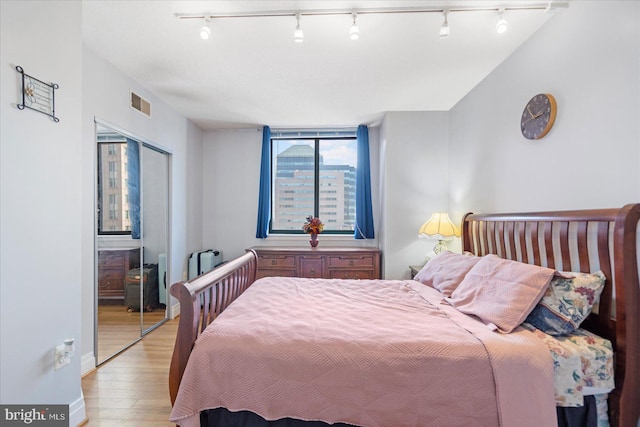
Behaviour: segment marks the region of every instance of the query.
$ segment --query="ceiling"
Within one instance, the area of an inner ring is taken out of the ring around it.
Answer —
[[[556,12],[540,10],[506,10],[505,17],[509,23],[508,32],[498,35],[495,30],[499,6],[543,5],[549,2],[513,1],[384,1],[380,0],[354,1],[274,1],[260,0],[238,1],[118,1],[84,0],[83,5],[83,35],[85,44],[203,129],[245,128],[266,125],[283,128],[352,126],[377,123],[387,111],[445,111],[451,108],[513,51],[543,25]],[[211,21],[211,39],[204,41],[198,35],[204,19],[179,19],[175,14],[236,14],[273,11],[302,12],[303,43],[293,43],[293,33],[296,22],[294,16],[217,18]],[[439,39],[442,12],[365,14],[367,10],[423,8],[452,8],[470,6],[491,8],[495,10],[449,13],[450,38]],[[349,14],[307,16],[304,11],[360,11],[357,20],[361,38],[352,42],[348,34],[352,19]]]

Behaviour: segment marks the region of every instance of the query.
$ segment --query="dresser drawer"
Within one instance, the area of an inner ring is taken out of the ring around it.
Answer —
[[[288,277],[297,277],[296,270],[291,270],[271,269],[259,269],[256,273],[256,279],[267,277],[273,277],[277,276]]]
[[[109,267],[118,268],[122,269],[124,265],[125,261],[125,254],[121,251],[100,251],[98,257],[98,267]]]
[[[329,278],[334,279],[376,279],[375,275],[373,270],[354,270],[352,269],[348,270],[329,270]]]
[[[301,257],[300,262],[300,277],[309,278],[322,278],[324,274],[324,260],[321,258],[311,258]]]
[[[118,291],[122,292],[124,285],[125,274],[122,268],[100,268],[98,271],[98,287],[99,291]]]
[[[375,264],[374,255],[364,254],[366,255],[331,256],[327,257],[328,259],[328,268],[349,268],[368,267],[373,268]]]
[[[262,255],[258,257],[258,269],[272,269],[289,268],[296,269],[296,256],[286,256]]]

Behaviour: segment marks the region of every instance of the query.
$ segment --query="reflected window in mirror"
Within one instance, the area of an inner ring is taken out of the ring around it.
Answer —
[[[137,141],[131,140],[112,130],[97,126],[98,157],[97,192],[97,218],[99,235],[130,235],[133,239],[137,238],[136,230],[139,219],[139,191],[139,147]]]

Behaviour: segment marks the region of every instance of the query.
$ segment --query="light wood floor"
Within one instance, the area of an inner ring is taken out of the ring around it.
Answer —
[[[82,385],[88,420],[87,426],[134,426],[139,427],[176,426],[168,421],[171,408],[168,386],[168,372],[178,324],[178,319],[166,322],[148,334],[140,341],[122,353],[83,378]]]
[[[101,363],[109,357],[121,350],[131,343],[136,341],[141,336],[141,318],[144,319],[143,328],[146,330],[164,319],[165,315],[165,308],[158,308],[149,312],[129,312],[126,306],[122,305],[98,305],[97,326],[98,324],[98,345],[97,354],[98,362]]]

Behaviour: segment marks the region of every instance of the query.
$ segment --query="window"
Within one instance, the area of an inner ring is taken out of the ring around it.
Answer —
[[[346,234],[353,234],[356,213],[355,206],[355,187],[357,156],[357,142],[354,136],[328,137],[271,137],[272,164],[271,191],[272,209],[269,233],[303,233],[301,227],[309,215],[319,217],[325,225],[323,233]]]
[[[126,147],[127,143],[125,138],[113,132],[107,132],[98,134],[98,234],[131,234],[131,222],[129,216],[128,184],[126,179],[127,169],[127,152]]]

